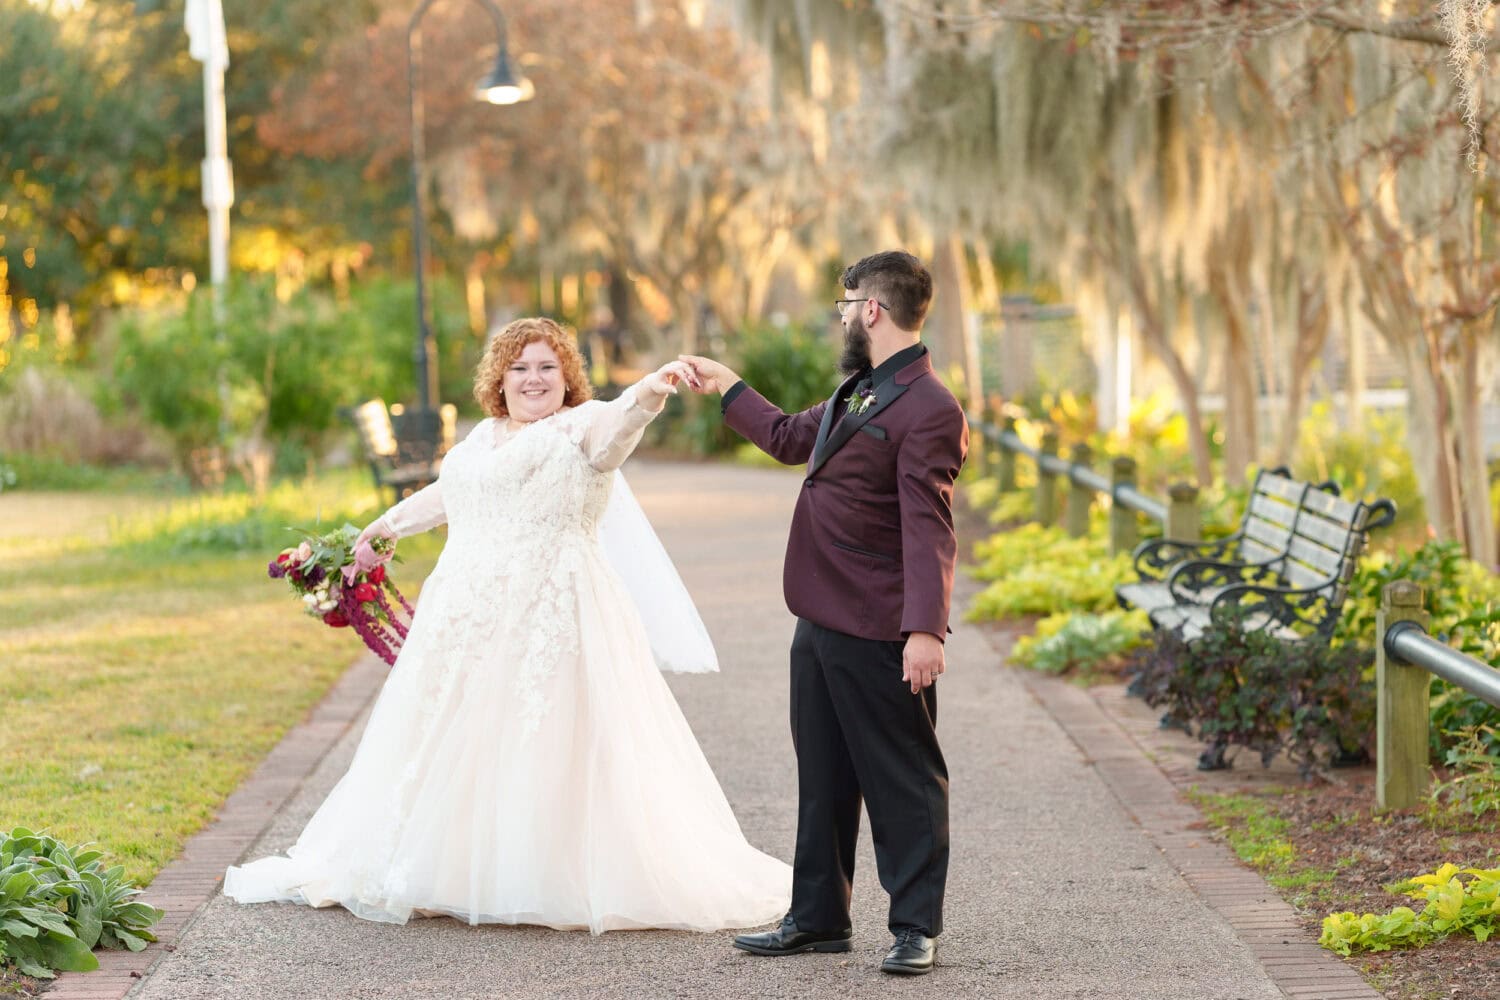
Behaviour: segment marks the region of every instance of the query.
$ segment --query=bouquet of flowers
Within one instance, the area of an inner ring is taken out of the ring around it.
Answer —
[[[305,612],[336,628],[352,627],[368,648],[392,665],[406,636],[412,608],[387,575],[384,562],[363,573],[356,566],[354,547],[361,530],[350,523],[323,535],[301,530],[304,540],[296,547],[284,549],[268,564],[268,575],[274,579],[286,579],[303,603]],[[385,539],[376,539],[371,545],[379,555],[389,554],[394,544]]]

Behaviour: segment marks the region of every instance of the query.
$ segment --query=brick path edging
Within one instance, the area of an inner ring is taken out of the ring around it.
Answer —
[[[1062,680],[1023,671],[1025,687],[1076,743],[1119,802],[1201,898],[1225,919],[1267,972],[1274,984],[1289,998],[1327,1000],[1383,1000],[1381,996],[1354,970],[1309,938],[1292,909],[1261,876],[1244,866],[1225,845],[1207,837],[1200,811],[1182,799],[1176,786],[1146,755],[1142,747],[1129,735],[1128,727],[1088,692]]]
[[[291,728],[250,777],[225,800],[214,821],[187,841],[180,856],[160,871],[140,898],[166,912],[154,930],[159,940],[140,952],[98,950],[99,970],[85,973],[61,973],[45,995],[46,1000],[121,1000],[184,935],[200,910],[219,892],[226,867],[240,861],[284,804],[361,714],[380,688],[389,669],[372,654],[357,660],[303,721]]]

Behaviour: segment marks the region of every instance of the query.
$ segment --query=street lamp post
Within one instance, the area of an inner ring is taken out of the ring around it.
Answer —
[[[421,47],[420,22],[435,0],[424,0],[410,18],[408,33],[408,72],[412,158],[412,226],[416,289],[417,337],[414,356],[417,374],[420,420],[423,427],[436,428],[435,408],[439,397],[436,346],[428,318],[425,283],[426,234],[425,228],[423,168],[425,152],[422,103],[420,95],[421,69]],[[527,100],[533,95],[532,83],[512,70],[508,52],[506,22],[500,8],[491,0],[476,0],[491,16],[497,32],[499,48],[494,67],[476,87],[474,98],[498,105],[512,104]]]

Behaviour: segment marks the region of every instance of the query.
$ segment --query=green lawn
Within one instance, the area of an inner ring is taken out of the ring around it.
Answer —
[[[287,524],[310,526],[321,509],[325,524],[362,523],[378,510],[367,481],[344,474],[279,489],[261,506],[241,497],[155,501],[139,497],[0,494],[0,716],[0,829],[23,824],[69,841],[98,843],[142,882],[148,881],[213,814],[217,806],[364,649],[352,631],[331,629],[304,615],[285,584],[265,577],[266,561],[296,537],[281,530]],[[405,541],[393,577],[411,597],[435,560],[442,539],[435,537]]]

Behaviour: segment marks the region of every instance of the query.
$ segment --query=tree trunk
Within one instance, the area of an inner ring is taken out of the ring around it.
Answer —
[[[1330,327],[1327,288],[1325,281],[1320,277],[1300,280],[1297,295],[1297,323],[1292,362],[1287,383],[1285,407],[1276,447],[1272,459],[1273,463],[1290,465],[1295,456],[1302,414],[1306,403],[1312,367],[1325,345]]]
[[[935,241],[933,267],[934,301],[924,332],[923,340],[931,352],[934,369],[947,382],[955,372],[962,383],[968,383],[971,368],[966,331],[968,307],[970,296],[963,243],[956,234],[948,232]],[[951,387],[966,400],[975,399],[979,388],[960,384]]]
[[[1181,357],[1174,348],[1157,306],[1146,285],[1146,279],[1137,259],[1131,258],[1128,263],[1116,262],[1128,271],[1127,278],[1135,311],[1144,338],[1166,366],[1180,397],[1188,427],[1188,437],[1194,461],[1195,475],[1200,487],[1209,485],[1213,479],[1212,459],[1204,426],[1197,386]]]
[[[1481,322],[1466,329],[1460,343],[1461,351],[1455,375],[1459,483],[1467,548],[1471,557],[1493,571],[1500,562],[1497,558],[1495,520],[1490,495],[1488,464],[1484,444],[1482,372],[1486,367],[1481,348],[1483,337],[1495,337],[1494,322]]]
[[[1236,277],[1216,265],[1210,272],[1209,283],[1223,320],[1225,337],[1225,355],[1222,375],[1225,399],[1224,454],[1224,477],[1229,486],[1245,485],[1247,468],[1255,460],[1257,449],[1256,393],[1254,355],[1246,322],[1245,299]]]
[[[1445,393],[1432,377],[1423,341],[1405,340],[1396,345],[1402,352],[1410,378],[1408,389],[1408,424],[1407,443],[1424,501],[1428,521],[1437,537],[1445,539],[1459,538],[1455,499],[1450,488],[1447,430],[1441,411]]]

